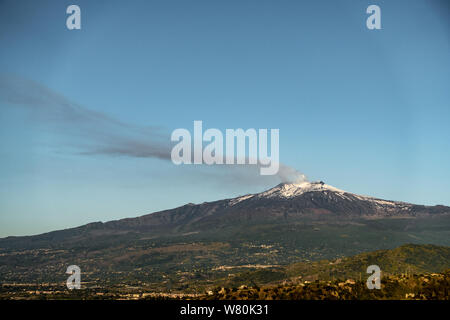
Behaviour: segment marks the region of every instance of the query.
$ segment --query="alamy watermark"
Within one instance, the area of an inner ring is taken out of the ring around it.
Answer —
[[[66,285],[69,290],[77,289],[81,289],[81,270],[79,266],[75,265],[69,265],[66,271],[66,274],[70,274],[66,282]]]
[[[381,270],[379,266],[377,265],[370,265],[369,267],[368,265],[366,272],[372,275],[368,277],[366,284],[368,289],[372,290],[373,289],[381,289]]]
[[[182,164],[225,164],[229,165],[236,164],[245,164],[258,165],[260,170],[260,175],[274,175],[278,173],[279,167],[279,129],[270,129],[270,156],[269,153],[268,129],[261,129],[257,130],[252,128],[246,130],[240,129],[226,129],[225,134],[225,141],[222,131],[212,128],[208,129],[203,132],[203,125],[202,121],[194,121],[193,139],[188,129],[180,128],[173,131],[171,137],[171,141],[178,142],[173,148],[171,152],[171,158],[173,163],[177,165]],[[203,142],[209,143],[203,148]]]
[[[69,5],[66,10],[66,13],[70,15],[66,19],[66,26],[68,30],[81,30],[81,8],[77,5]],[[369,5],[366,10],[366,13],[371,15],[366,19],[366,27],[370,30],[381,30],[381,8],[377,5]]]
[[[67,7],[66,12],[66,13],[71,15],[67,17],[66,22],[66,26],[68,30],[80,30],[81,28],[81,10],[79,6],[77,5],[71,5]]]
[[[367,18],[366,23],[366,25],[369,30],[380,30],[381,28],[381,10],[379,6],[377,5],[371,5],[366,9],[366,13],[371,15]]]

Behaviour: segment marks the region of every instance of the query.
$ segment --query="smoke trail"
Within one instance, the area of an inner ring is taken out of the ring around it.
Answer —
[[[82,138],[82,150],[78,153],[87,155],[125,156],[143,158],[153,158],[165,160],[171,160],[171,144],[167,135],[162,134],[159,127],[142,128],[122,122],[106,114],[88,109],[70,100],[37,82],[13,75],[0,75],[0,101],[5,102],[2,107],[15,106],[26,109],[30,114],[33,121],[42,123],[62,135],[70,135]],[[241,181],[245,180],[252,183],[258,179],[263,182],[274,178],[258,176],[254,178],[255,170],[260,165],[221,165],[216,167],[227,168],[227,172],[234,181]],[[282,182],[301,182],[306,180],[305,176],[296,170],[280,163],[276,179]]]
[[[6,103],[5,106],[14,105],[26,109],[29,113],[32,121],[42,123],[62,135],[71,135],[83,138],[83,150],[79,153],[86,154],[123,155],[134,157],[146,157],[170,160],[170,151],[167,139],[164,139],[158,128],[141,128],[124,123],[103,113],[90,110],[75,103],[39,83],[16,76],[2,76],[0,78],[0,100]]]

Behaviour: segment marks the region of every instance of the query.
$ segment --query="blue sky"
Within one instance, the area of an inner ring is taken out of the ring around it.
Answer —
[[[339,188],[360,194],[424,204],[450,204],[450,22],[448,1],[393,1],[222,1],[19,1],[0,1],[0,75],[4,85],[0,87],[0,236],[34,234],[88,223],[136,216],[192,202],[197,203],[262,191],[277,181],[229,174],[221,168],[176,167],[171,162],[153,158],[83,153],[83,148],[108,132],[109,137],[137,134],[169,143],[170,133],[178,127],[192,130],[193,120],[202,120],[205,128],[280,128],[280,161],[302,172],[312,180],[322,180]],[[53,92],[59,101],[69,101],[89,112],[97,112],[105,125],[80,127],[79,123],[53,115],[36,95]],[[380,5],[382,14],[382,31],[366,29],[366,8],[371,4]],[[66,30],[66,7],[76,3],[81,7],[82,30]],[[24,94],[28,107],[24,107],[4,98],[11,95],[9,84],[16,81],[24,84],[15,94]],[[30,82],[37,93],[30,98]]]

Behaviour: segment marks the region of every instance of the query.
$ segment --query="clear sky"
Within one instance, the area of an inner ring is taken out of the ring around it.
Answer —
[[[147,155],[146,148],[169,144],[170,134],[176,127],[192,130],[193,120],[202,120],[205,128],[280,128],[280,161],[307,175],[310,180],[320,180],[351,192],[423,204],[450,204],[450,2],[434,0],[251,1],[247,0],[85,1],[1,0],[0,5],[0,236],[34,234],[88,223],[136,216],[181,205],[232,197],[269,188],[278,182],[216,168],[173,165],[170,161]],[[75,3],[81,7],[82,30],[66,29],[66,7]],[[381,7],[382,30],[367,30],[366,9],[372,3]]]

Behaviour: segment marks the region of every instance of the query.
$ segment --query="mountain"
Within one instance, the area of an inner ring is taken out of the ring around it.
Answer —
[[[153,290],[161,290],[167,286],[177,290],[191,290],[193,284],[219,277],[226,273],[234,274],[246,270],[262,269],[299,262],[308,262],[324,259],[333,259],[381,249],[391,249],[408,243],[450,246],[450,208],[445,206],[426,206],[362,196],[341,190],[321,182],[304,182],[300,183],[282,183],[264,192],[199,204],[189,204],[173,209],[152,213],[139,217],[107,222],[96,222],[74,228],[25,237],[9,237],[0,239],[0,280],[18,283],[29,281],[64,281],[67,265],[76,264],[85,272],[85,280],[95,284],[101,280],[113,285],[119,283],[145,283]]]
[[[442,206],[429,206],[417,205],[396,201],[391,201],[353,194],[328,185],[322,182],[305,182],[297,184],[291,183],[282,183],[264,192],[246,195],[235,198],[204,203],[197,205],[190,204],[174,209],[155,213],[132,219],[127,219],[106,223],[105,228],[131,229],[141,231],[147,231],[160,229],[166,231],[170,230],[177,231],[181,230],[208,229],[229,222],[307,218],[351,218],[414,217],[424,217],[432,215],[450,214],[450,207]]]
[[[241,224],[251,224],[302,220],[333,221],[391,218],[423,218],[450,215],[450,207],[442,206],[425,206],[396,201],[384,200],[371,197],[358,195],[341,190],[321,182],[282,183],[264,192],[246,195],[235,198],[197,204],[189,204],[176,208],[153,213],[134,218],[128,218],[104,223],[97,222],[76,228],[53,232],[31,237],[10,237],[1,241],[0,244],[19,242],[23,239],[41,241],[82,240],[87,234],[93,237],[132,232],[149,234],[153,236],[170,235],[178,235],[190,232],[201,232],[213,229],[220,229]]]

